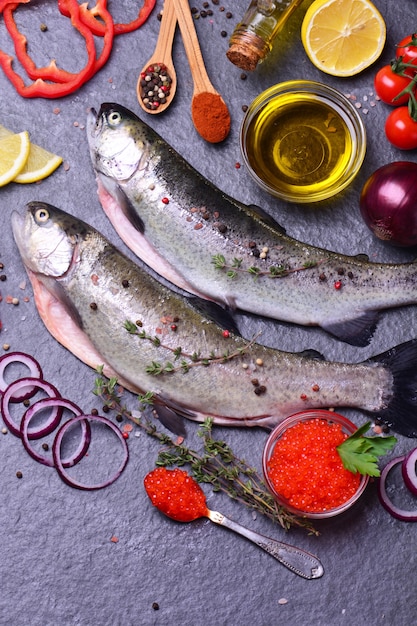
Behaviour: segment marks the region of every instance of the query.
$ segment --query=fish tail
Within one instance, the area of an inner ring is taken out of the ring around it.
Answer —
[[[372,414],[376,419],[398,433],[407,437],[417,437],[417,338],[400,344],[381,354],[370,358],[367,362],[377,362],[388,367],[393,377],[393,388],[385,408]]]

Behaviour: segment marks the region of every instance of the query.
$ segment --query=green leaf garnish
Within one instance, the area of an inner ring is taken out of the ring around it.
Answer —
[[[395,437],[391,436],[385,437],[380,436],[368,437],[364,436],[372,422],[368,422],[359,428],[341,444],[336,448],[346,470],[353,472],[376,477],[380,476],[380,471],[377,464],[379,457],[385,454],[394,447],[397,441]]]

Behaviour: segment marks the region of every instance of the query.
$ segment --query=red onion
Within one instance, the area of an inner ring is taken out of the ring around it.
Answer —
[[[6,381],[4,376],[7,366],[13,363],[18,363],[22,364],[28,368],[30,377],[35,378],[42,379],[43,375],[41,367],[34,357],[24,353],[18,352],[11,352],[0,357],[0,392],[3,393],[7,388],[9,384]],[[19,389],[19,393],[15,392],[10,398],[10,402],[21,402],[32,397],[36,392],[36,387],[31,386],[27,388],[23,387]]]
[[[55,468],[60,476],[69,486],[88,491],[101,489],[110,485],[120,476],[128,461],[129,455],[127,444],[120,429],[105,417],[93,415],[81,415],[73,418],[64,424],[59,430],[55,438],[52,449]],[[118,438],[122,446],[123,452],[123,458],[118,468],[110,478],[100,483],[88,485],[70,477],[65,470],[63,462],[61,458],[61,445],[64,437],[67,432],[75,423],[84,420],[95,421],[105,425],[113,431]]]
[[[403,455],[404,456],[397,457],[391,460],[384,468],[381,473],[378,485],[378,492],[381,503],[388,512],[394,517],[402,521],[410,521],[414,522],[417,521],[417,510],[409,511],[402,509],[393,504],[388,495],[386,489],[386,483],[389,472],[397,465],[401,463],[403,464],[407,457]]]
[[[406,485],[410,492],[417,496],[417,478],[416,471],[417,451],[417,447],[412,450],[407,454],[403,462],[402,467],[402,473],[404,481]]]
[[[11,415],[9,404],[13,398],[21,396],[21,391],[30,387],[35,387],[35,393],[39,390],[43,390],[48,396],[55,399],[60,397],[58,390],[49,382],[35,378],[22,378],[15,381],[8,386],[2,396],[0,402],[0,408],[1,414],[5,423],[11,432],[17,437],[21,437],[20,428],[16,424]],[[28,430],[28,435],[29,439],[33,439],[42,437],[52,432],[57,426],[61,418],[59,406],[54,406],[51,411],[47,421],[40,428]]]
[[[369,177],[362,190],[360,200],[360,212],[366,224],[376,237],[398,246],[407,247],[417,245],[417,162],[398,161],[382,166]]]
[[[29,455],[37,461],[50,467],[54,467],[53,459],[44,454],[38,453],[31,444],[29,440],[30,438],[28,434],[29,425],[34,416],[45,409],[51,407],[59,407],[60,413],[60,418],[56,427],[61,420],[63,409],[69,410],[76,416],[82,415],[82,410],[75,404],[68,400],[60,398],[43,398],[28,408],[22,418],[20,428],[20,432],[23,444]],[[84,456],[88,450],[91,439],[91,430],[89,421],[85,420],[80,422],[82,430],[78,447],[69,457],[62,461],[63,467],[71,467],[80,461]]]

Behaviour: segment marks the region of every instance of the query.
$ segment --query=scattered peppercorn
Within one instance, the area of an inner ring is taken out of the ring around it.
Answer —
[[[48,29],[47,25],[45,23],[41,23],[40,26],[41,33],[42,32],[46,32]]]
[[[128,288],[129,286],[129,281],[127,279],[123,279],[125,280],[122,280],[122,285],[124,288]]]
[[[19,479],[20,479],[24,476],[23,475],[21,471],[17,471],[16,473],[16,477]]]
[[[342,287],[342,282],[340,281],[336,281],[335,280],[334,287],[336,290],[340,290]]]
[[[98,308],[96,303],[95,302],[91,302],[90,305],[90,309],[95,311]]]
[[[167,205],[168,203],[169,205],[169,198],[165,197],[162,198],[162,203]]]
[[[153,610],[159,610],[159,604],[157,602],[153,602],[152,605]]]

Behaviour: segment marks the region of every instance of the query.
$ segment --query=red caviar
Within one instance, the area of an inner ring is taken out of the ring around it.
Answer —
[[[359,488],[361,476],[345,469],[336,448],[347,438],[348,434],[344,433],[340,424],[319,418],[314,418],[299,422],[287,429],[277,441],[267,465],[268,476],[276,492],[285,498],[290,506],[302,512],[318,513],[337,508],[352,498]]]
[[[192,521],[200,517],[204,517],[207,512],[207,508],[205,495],[201,488],[198,484],[186,471],[178,469],[169,470],[163,467],[159,467],[146,475],[144,482],[145,489],[153,505],[166,515],[171,518],[177,521],[184,522]]]

